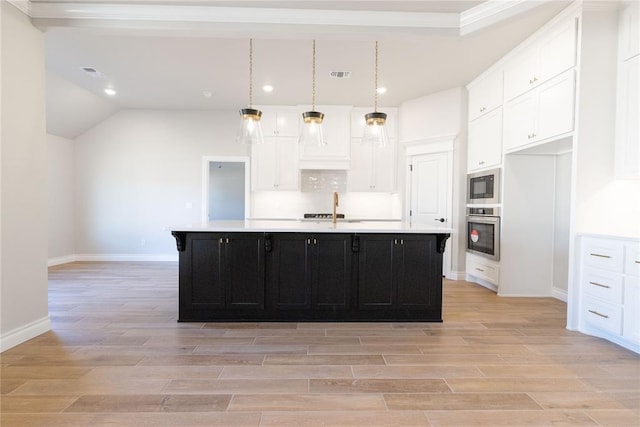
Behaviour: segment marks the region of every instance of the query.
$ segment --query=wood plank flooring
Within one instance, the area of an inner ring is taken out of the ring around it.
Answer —
[[[297,426],[640,426],[640,357],[614,344],[565,329],[566,304],[551,298],[501,298],[486,289],[466,282],[445,281],[442,323],[177,323],[177,263],[72,263],[49,269],[50,307],[53,330],[1,354],[1,427],[21,426]]]

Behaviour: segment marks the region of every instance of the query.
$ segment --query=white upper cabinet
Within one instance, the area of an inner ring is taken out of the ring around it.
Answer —
[[[468,85],[469,101],[469,120],[471,121],[483,115],[492,111],[502,105],[503,95],[503,75],[502,70],[497,70],[479,80],[477,80]]]
[[[325,139],[327,145],[321,147],[300,145],[299,165],[300,169],[349,169],[350,165],[350,147],[351,138],[350,134],[351,126],[351,106],[316,106],[316,110],[324,113],[324,117],[322,126]],[[299,108],[299,113],[309,110],[311,106],[303,106]]]
[[[275,190],[297,190],[299,186],[298,151],[298,141],[297,137],[265,137],[264,144],[252,146],[252,188],[254,191]]]
[[[365,114],[373,112],[373,107],[358,107],[351,110],[351,138],[362,138],[366,123],[365,118]],[[393,107],[379,107],[378,111],[387,114],[386,125],[389,138],[393,140],[397,140],[397,108]]]
[[[301,118],[301,115],[299,111],[296,107],[284,106],[262,106],[257,108],[263,112],[261,120],[264,137],[281,136],[298,137]]]
[[[374,147],[370,145],[362,145],[361,141],[365,125],[364,115],[373,111],[372,108],[353,108],[351,114],[351,165],[347,175],[347,190],[355,192],[394,192],[396,185],[396,158],[397,122],[397,108],[389,108],[385,107],[378,110],[387,114],[386,126],[390,141],[390,145],[383,148]]]
[[[468,171],[472,171],[500,165],[502,158],[502,108],[498,108],[469,123],[468,144]]]
[[[640,54],[640,4],[636,1],[632,1],[620,12],[619,25],[619,60],[624,61]]]
[[[392,140],[390,145],[383,148],[375,147],[371,145],[362,145],[359,138],[352,141],[351,154],[351,167],[347,174],[347,187],[348,191],[359,192],[391,192],[395,191],[395,178],[396,172],[395,163],[395,142]]]
[[[574,127],[575,73],[571,70],[506,103],[504,110],[504,128],[503,141],[504,151],[508,152],[544,140],[549,140],[573,131]]]
[[[297,190],[299,186],[298,151],[299,112],[296,107],[284,106],[256,106],[263,112],[261,123],[265,140],[264,144],[252,146],[252,171],[251,178],[253,191],[278,190]]]
[[[639,102],[640,92],[640,54],[638,50],[639,25],[638,4],[634,2],[621,11],[619,23],[619,46],[616,124],[615,173],[617,178],[640,178],[640,173],[640,116]]]
[[[555,27],[549,30],[547,35],[533,43],[511,59],[506,65],[504,71],[504,83],[505,99],[510,100],[541,84],[575,66],[576,58],[577,22],[575,17],[561,22]]]

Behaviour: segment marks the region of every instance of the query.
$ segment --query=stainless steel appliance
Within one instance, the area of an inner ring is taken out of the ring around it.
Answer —
[[[488,258],[497,261],[500,259],[500,207],[467,207],[467,252]]]
[[[486,171],[478,172],[467,175],[467,204],[500,204],[500,191],[501,173],[500,169],[492,169]]]

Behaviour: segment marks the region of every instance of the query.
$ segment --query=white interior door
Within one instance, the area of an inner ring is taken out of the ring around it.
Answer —
[[[436,225],[438,223],[446,224],[450,221],[448,217],[449,199],[448,201],[450,175],[449,171],[448,152],[411,156],[411,189],[410,220],[412,224]]]
[[[436,153],[416,155],[409,157],[410,172],[409,183],[410,188],[409,215],[410,223],[415,224],[436,225],[440,224],[451,227],[453,179],[451,172],[452,165],[451,152],[440,152]],[[443,257],[443,275],[451,278],[451,248],[454,240],[450,239],[447,243]]]

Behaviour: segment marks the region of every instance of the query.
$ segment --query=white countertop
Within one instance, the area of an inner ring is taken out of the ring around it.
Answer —
[[[322,220],[318,221],[297,220],[225,220],[223,221],[213,221],[201,224],[189,224],[181,226],[167,227],[168,230],[180,232],[302,232],[325,233],[440,233],[452,234],[453,229],[439,225],[429,225],[411,224],[400,221],[340,221],[334,225],[331,221]]]

